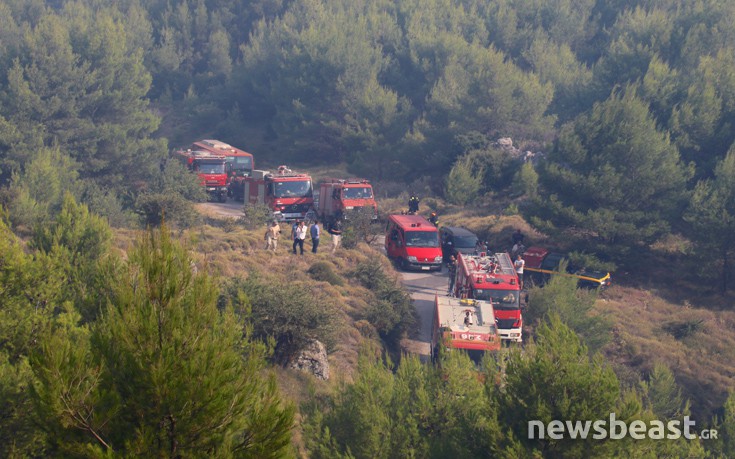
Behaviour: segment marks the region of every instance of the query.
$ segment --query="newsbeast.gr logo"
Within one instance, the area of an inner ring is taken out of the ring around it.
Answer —
[[[704,429],[698,434],[694,429],[696,422],[691,420],[689,416],[684,416],[683,420],[670,420],[666,422],[655,420],[649,421],[635,420],[629,423],[616,419],[615,413],[610,413],[609,419],[603,419],[592,421],[567,421],[554,420],[546,424],[538,420],[532,420],[528,422],[528,440],[541,439],[562,440],[566,438],[583,440],[589,438],[596,440],[610,439],[615,440],[624,439],[627,435],[636,440],[651,439],[679,439],[683,435],[687,440],[700,439],[717,439],[717,433],[716,429]],[[594,432],[590,437],[590,431]]]

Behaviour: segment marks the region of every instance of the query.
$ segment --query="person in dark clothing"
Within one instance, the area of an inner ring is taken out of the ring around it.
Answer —
[[[455,283],[457,268],[457,261],[455,256],[451,255],[449,260],[448,267],[449,281],[449,285],[448,293],[451,297],[453,294]]]
[[[438,227],[439,225],[439,219],[436,213],[437,212],[432,212],[429,217],[428,219],[434,226]]]
[[[408,204],[408,210],[409,214],[414,214],[418,213],[419,209],[419,204],[420,200],[416,195],[412,194],[409,199]]]
[[[519,245],[523,245],[523,244],[525,237],[522,233],[520,229],[516,229],[512,236],[512,246]]]
[[[329,233],[332,237],[332,249],[331,253],[334,254],[341,242],[342,232],[342,228],[341,219],[337,217],[331,224],[328,230]]]
[[[317,253],[318,248],[320,240],[321,229],[319,226],[319,222],[315,220],[313,224],[310,228],[310,234],[312,241],[312,253]]]

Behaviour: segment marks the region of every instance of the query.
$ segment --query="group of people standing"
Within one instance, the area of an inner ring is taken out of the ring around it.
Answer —
[[[321,237],[322,229],[318,220],[315,220],[309,227],[304,220],[296,220],[292,226],[291,236],[293,244],[292,249],[293,254],[304,254],[304,243],[308,235],[311,239],[312,243],[312,253],[317,253]],[[266,246],[266,250],[277,251],[278,241],[281,231],[280,225],[277,220],[273,220],[267,228],[265,234]],[[337,219],[329,225],[328,232],[331,236],[332,244],[332,248],[331,252],[334,253],[341,244],[342,228],[341,220]]]

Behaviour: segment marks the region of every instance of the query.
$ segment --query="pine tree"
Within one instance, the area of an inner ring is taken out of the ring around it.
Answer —
[[[659,130],[646,105],[638,98],[633,90],[628,90],[623,94],[613,94],[607,101],[595,105],[590,112],[579,116],[574,122],[564,126],[540,176],[542,186],[540,206],[534,210],[540,224],[546,218],[556,227],[574,226],[595,234],[605,242],[613,244],[635,244],[651,242],[668,230],[670,222],[677,218],[686,198],[686,182],[693,172],[681,163],[677,149],[670,142],[666,133]]]
[[[450,202],[457,205],[463,206],[475,200],[479,194],[481,188],[484,172],[481,167],[479,170],[474,167],[474,162],[468,157],[461,157],[455,163],[448,175],[446,181],[445,195]]]
[[[108,453],[138,456],[280,457],[287,453],[294,410],[280,400],[273,377],[264,374],[264,347],[249,341],[250,332],[228,307],[218,311],[216,282],[204,272],[194,273],[191,268],[191,260],[184,247],[174,242],[163,227],[160,233],[149,232],[130,254],[125,275],[117,279],[105,312],[88,330],[71,324],[46,337],[43,350],[35,358],[34,371],[40,380],[37,401],[47,429],[52,433],[51,442],[60,453],[96,456]]]
[[[684,407],[684,405],[681,395],[681,390],[678,386],[671,371],[665,364],[659,362],[655,364],[649,376],[649,380],[642,383],[645,395],[650,405],[650,409],[661,419],[671,419],[681,414]]]
[[[715,170],[714,179],[701,181],[696,186],[684,218],[690,225],[689,235],[699,248],[696,252],[697,257],[710,263],[714,259],[718,260],[717,267],[721,277],[720,286],[723,293],[728,290],[733,273],[733,258],[735,258],[735,144],[724,160],[719,163]]]
[[[565,439],[529,439],[528,432],[530,420],[538,420],[546,425],[553,420],[589,420],[608,419],[611,413],[616,412],[620,395],[619,383],[612,369],[604,363],[599,355],[590,358],[587,349],[571,329],[565,325],[557,315],[552,314],[547,322],[539,325],[537,342],[526,347],[523,353],[514,353],[507,362],[506,383],[499,396],[502,423],[507,423],[515,436],[527,449],[529,455],[532,451],[543,452],[545,457],[591,457],[605,454],[609,447],[608,442],[590,439],[586,441]]]
[[[577,279],[568,276],[552,275],[550,281],[541,288],[535,288],[530,296],[530,303],[524,319],[529,323],[540,322],[548,319],[549,315],[557,315],[567,326],[573,330],[592,353],[599,351],[609,339],[610,321],[602,314],[591,313],[598,295],[594,292],[577,288]],[[559,269],[564,272],[567,264],[563,262]]]

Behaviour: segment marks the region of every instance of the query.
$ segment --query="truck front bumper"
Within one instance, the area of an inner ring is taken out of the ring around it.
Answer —
[[[520,343],[522,342],[522,331],[519,327],[518,329],[497,329],[501,339],[502,340],[510,341]]]

